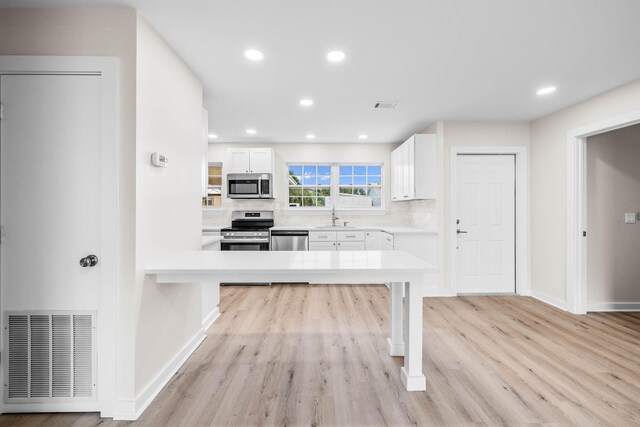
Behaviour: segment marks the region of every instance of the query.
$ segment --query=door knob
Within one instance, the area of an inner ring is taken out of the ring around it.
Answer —
[[[457,229],[457,234],[465,234],[469,233],[466,231],[462,231],[464,230]]]
[[[98,257],[95,255],[88,255],[80,260],[80,265],[83,267],[93,267],[98,264]]]

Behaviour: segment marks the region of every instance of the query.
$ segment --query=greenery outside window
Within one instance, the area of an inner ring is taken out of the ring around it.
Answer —
[[[288,164],[288,207],[293,208],[330,208],[334,206],[341,209],[368,209],[382,208],[382,164]]]
[[[381,189],[381,165],[339,165],[339,194],[337,207],[342,208],[362,208],[381,207],[382,196]]]
[[[320,207],[331,206],[331,166],[326,164],[308,164],[302,165],[288,165],[289,184],[288,193],[288,205],[291,207]]]

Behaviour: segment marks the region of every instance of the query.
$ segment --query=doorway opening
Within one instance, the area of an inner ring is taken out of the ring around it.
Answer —
[[[633,241],[636,231],[631,216],[638,222],[638,208],[633,202],[635,194],[627,193],[623,187],[633,186],[637,170],[637,163],[627,158],[616,158],[623,154],[624,147],[612,145],[617,137],[626,139],[640,127],[640,111],[636,111],[568,132],[567,197],[567,307],[572,313],[583,314],[589,311],[634,311],[640,309],[640,302],[629,299],[635,291],[627,288],[624,276],[635,267],[635,263],[625,263],[624,259],[632,248],[628,244]],[[637,147],[623,142],[630,156]],[[612,237],[619,234],[622,240],[611,241]],[[614,289],[613,282],[622,283]],[[603,255],[602,259],[595,259],[598,254]],[[609,250],[603,251],[608,244]]]

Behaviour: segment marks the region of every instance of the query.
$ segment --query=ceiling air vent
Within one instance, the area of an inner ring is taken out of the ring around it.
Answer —
[[[399,102],[393,101],[379,101],[381,102],[376,102],[374,105],[374,109],[395,109],[399,104]]]

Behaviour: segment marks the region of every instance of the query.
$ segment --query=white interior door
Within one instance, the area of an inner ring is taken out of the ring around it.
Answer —
[[[458,254],[457,265],[458,293],[511,293],[515,291],[515,155],[457,155],[457,220],[459,221],[457,238]]]
[[[0,79],[0,98],[4,111],[0,132],[1,159],[0,214],[2,229],[0,282],[2,291],[2,312],[31,311],[97,312],[100,304],[101,265],[99,261],[101,238],[101,77],[88,75],[2,75]],[[95,383],[89,396],[85,390],[84,396],[96,400]],[[86,369],[92,369],[95,375],[95,364],[88,359]],[[72,325],[71,335],[73,340],[77,339],[76,328]],[[97,264],[89,258],[89,254],[97,256]],[[70,398],[77,396],[72,384]],[[80,265],[84,257],[86,266]],[[96,378],[87,378],[94,383]],[[95,351],[95,341],[91,348]]]

